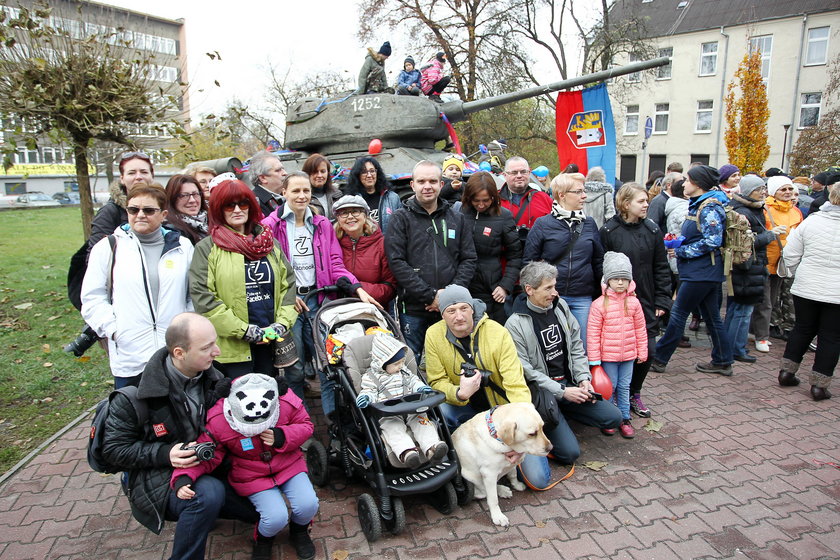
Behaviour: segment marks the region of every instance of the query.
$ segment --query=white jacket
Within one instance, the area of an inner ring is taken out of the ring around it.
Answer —
[[[158,301],[154,311],[150,300],[151,294],[146,272],[147,265],[143,251],[135,235],[126,224],[115,231],[116,243],[114,257],[112,292],[112,303],[108,301],[107,284],[110,271],[111,248],[107,237],[100,240],[91,250],[81,292],[82,306],[81,313],[86,322],[99,336],[108,338],[110,366],[115,377],[129,377],[139,375],[154,352],[165,345],[165,333],[172,319],[181,312],[194,310],[189,295],[189,269],[193,254],[193,245],[176,231],[164,229],[164,249],[160,260],[157,264],[159,279]]]
[[[840,276],[840,207],[826,203],[821,207],[819,212],[808,216],[787,238],[783,253],[784,261],[788,268],[795,271],[794,280],[791,290],[792,294],[810,300],[840,305],[840,285],[837,281]]]

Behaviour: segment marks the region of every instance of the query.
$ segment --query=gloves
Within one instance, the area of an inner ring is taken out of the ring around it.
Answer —
[[[787,226],[781,225],[777,225],[771,229],[772,232],[778,236],[785,234],[787,231]]]
[[[356,405],[360,408],[364,408],[368,406],[370,404],[371,400],[370,396],[368,395],[362,394],[357,397],[356,401]]]
[[[229,397],[231,385],[233,380],[228,377],[217,382],[211,391],[208,392],[205,399],[205,407],[208,411],[219,399]]]
[[[419,392],[425,394],[427,394],[435,392],[435,390],[429,386],[427,385],[423,385],[425,386],[420,387]]]
[[[264,329],[252,324],[249,324],[242,338],[247,342],[253,344],[262,342],[265,335]]]
[[[353,284],[348,277],[342,276],[334,283],[338,288],[347,295],[351,297],[356,297],[356,290],[361,287],[360,283]]]
[[[284,431],[278,427],[271,428],[274,435],[274,442],[273,446],[276,450],[282,448],[286,441],[286,437]]]
[[[280,323],[272,323],[268,328],[273,329],[278,339],[283,337],[288,331],[287,327]]]

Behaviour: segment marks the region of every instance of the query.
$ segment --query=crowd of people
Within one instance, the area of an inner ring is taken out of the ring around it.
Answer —
[[[451,429],[500,403],[532,401],[532,391],[541,390],[557,399],[561,420],[545,428],[557,461],[572,465],[582,452],[569,420],[595,426],[608,436],[635,437],[632,416],[652,416],[641,395],[648,371],[663,372],[678,347],[688,345],[685,328],[692,312],[704,320],[712,343],[711,362],[696,364],[697,372],[732,376],[734,361],[755,362],[747,347],[752,334],[757,352],[767,351],[771,335],[788,339],[777,378],[781,386],[799,385],[798,371],[809,344],[817,350],[809,381],[813,400],[831,398],[829,387],[840,350],[840,294],[829,280],[840,271],[840,173],[819,174],[807,220],[792,200],[796,183],[780,173],[764,178],[734,168],[673,164],[649,186],[627,182],[615,190],[598,167],[584,175],[571,168],[542,184],[523,157],[507,158],[501,178],[482,170],[463,178],[463,160],[453,156],[442,165],[422,160],[412,169],[411,196],[401,202],[375,156],[358,158],[342,191],[333,185],[328,158],[312,153],[299,171],[287,172],[280,158],[266,151],[251,158],[248,182],[197,167],[172,177],[165,188],[155,182],[152,162],[144,153],[128,152],[120,161],[120,182],[94,220],[88,269],[82,287],[82,316],[105,342],[116,387],[136,386],[151,415],[143,424],[125,396],[117,396],[103,444],[104,455],[130,473],[126,479],[134,517],[158,533],[166,520],[177,521],[172,558],[202,558],[207,535],[219,515],[254,521],[254,558],[269,558],[274,536],[287,526],[299,559],[315,555],[307,527],[317,512],[317,496],[303,473],[300,446],[313,432],[304,399],[309,377],[320,376],[320,401],[328,422],[335,422],[333,381],[311,364],[316,342],[310,322],[328,294],[309,294],[330,285],[397,318],[405,344],[378,343],[377,375],[409,375],[402,365],[409,349],[424,366],[426,379],[411,388],[444,393],[443,416]],[[749,260],[726,268],[728,208],[746,219],[754,243]],[[403,425],[388,427],[406,466],[447,452],[431,434],[420,435],[415,449]],[[233,458],[229,476],[210,476],[218,464],[197,461],[195,445],[212,440]],[[546,488],[552,475],[547,458],[527,455],[520,473],[533,487]],[[615,389],[607,401],[593,389],[591,370],[603,366]],[[473,364],[487,376],[466,375],[464,364]],[[376,394],[370,390],[356,404],[366,406]],[[287,359],[290,340],[299,359]]]

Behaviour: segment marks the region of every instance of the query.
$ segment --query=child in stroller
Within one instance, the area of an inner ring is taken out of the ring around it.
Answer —
[[[402,397],[413,392],[432,393],[432,389],[417,376],[413,374],[405,364],[407,347],[397,339],[384,333],[373,334],[370,365],[361,378],[361,388],[355,403],[360,408],[365,408],[372,402],[380,402]],[[400,416],[383,416],[378,420],[383,439],[390,448],[401,464],[411,469],[419,467],[424,461],[413,441],[419,445],[419,450],[427,460],[437,462],[447,454],[448,446],[439,437],[435,425],[425,413],[408,414],[404,421]],[[408,433],[409,428],[414,439]]]

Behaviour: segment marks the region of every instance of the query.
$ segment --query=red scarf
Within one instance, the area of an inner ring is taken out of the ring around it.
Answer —
[[[210,233],[214,243],[220,248],[228,251],[242,254],[249,260],[258,260],[268,255],[272,250],[274,246],[273,236],[268,228],[262,228],[258,234],[243,235],[233,230],[227,226],[216,225],[211,228]]]

